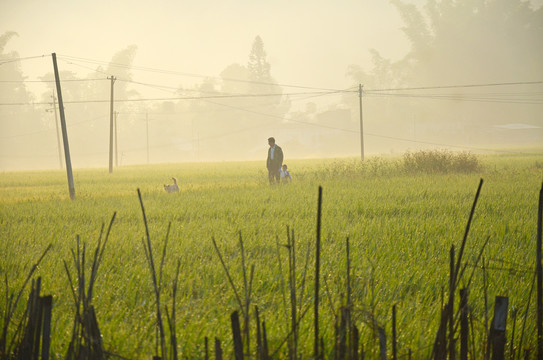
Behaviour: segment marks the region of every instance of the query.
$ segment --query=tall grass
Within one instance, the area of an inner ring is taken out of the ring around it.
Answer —
[[[257,306],[266,323],[270,352],[274,352],[288,332],[281,286],[284,282],[277,262],[277,242],[287,244],[286,228],[295,230],[299,259],[306,255],[308,246],[314,249],[317,188],[323,186],[321,270],[321,336],[332,339],[334,315],[344,293],[345,239],[350,238],[352,301],[356,308],[352,320],[360,325],[362,341],[367,347],[369,358],[373,358],[371,345],[375,340],[369,321],[375,321],[389,330],[392,305],[397,303],[398,354],[412,350],[415,358],[428,354],[438,325],[441,294],[447,284],[449,247],[460,243],[479,179],[485,180],[463,258],[474,261],[487,238],[489,242],[485,250],[490,296],[507,295],[511,305],[522,310],[528,300],[533,270],[538,190],[542,182],[541,155],[478,156],[478,166],[469,172],[407,172],[404,159],[371,158],[363,163],[356,160],[289,160],[293,183],[270,188],[261,162],[181,164],[118,168],[111,175],[105,170],[75,170],[76,201],[69,198],[65,175],[62,171],[7,173],[0,174],[0,273],[9,279],[9,289],[17,289],[24,280],[16,274],[25,274],[50,242],[54,244],[37,271],[42,278],[42,292],[53,294],[53,336],[51,348],[61,358],[66,352],[73,317],[73,304],[62,261],[69,259],[77,234],[93,248],[102,224],[117,215],[94,287],[93,300],[105,348],[129,358],[147,358],[155,352],[155,311],[154,293],[142,240],[146,235],[136,189],[140,188],[155,253],[159,254],[168,236],[168,256],[165,260],[162,280],[164,303],[172,303],[170,289],[175,280],[179,261],[176,308],[179,353],[181,357],[203,357],[204,338],[218,337],[231,350],[230,312],[240,308],[211,241],[215,239],[237,289],[244,286],[239,237],[243,236],[246,266],[255,266],[250,303]],[[469,296],[475,327],[481,329],[484,317],[482,270],[476,270]],[[300,323],[298,331],[299,353],[312,354],[312,319],[307,315]],[[180,193],[167,195],[161,186],[173,176],[179,179]],[[312,302],[312,280],[308,273],[305,289],[299,300],[303,307]],[[529,325],[525,345],[534,345],[533,325]],[[288,250],[281,247],[282,264],[288,264]],[[8,288],[1,286],[0,299],[4,299]],[[288,351],[286,344],[278,352],[285,357]],[[303,272],[300,268],[295,273],[300,283]],[[0,301],[0,313],[4,312],[5,301]],[[309,261],[315,260],[311,251]]]
[[[480,170],[481,165],[477,156],[467,152],[455,153],[445,150],[431,150],[427,151],[409,152],[404,154],[403,161],[404,169],[409,172],[447,173],[472,173]]]

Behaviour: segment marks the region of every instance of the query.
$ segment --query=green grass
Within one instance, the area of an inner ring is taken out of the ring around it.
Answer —
[[[510,307],[518,309],[517,335],[530,290],[535,253],[537,201],[543,178],[543,154],[479,156],[481,167],[477,172],[432,174],[406,172],[400,159],[370,158],[362,164],[356,160],[292,160],[288,163],[294,182],[287,186],[269,187],[263,162],[176,164],[115,168],[113,175],[104,170],[74,170],[76,200],[70,201],[65,171],[0,173],[0,274],[8,279],[9,291],[17,291],[31,267],[49,244],[54,245],[35,274],[42,277],[42,293],[54,295],[52,352],[59,358],[65,354],[75,310],[62,260],[72,264],[71,254],[77,234],[86,244],[89,256],[96,246],[102,224],[108,224],[113,214],[117,213],[95,287],[94,302],[106,349],[129,358],[148,358],[155,353],[155,306],[151,279],[142,243],[146,233],[136,189],[141,189],[155,258],[159,260],[168,226],[171,222],[164,276],[163,302],[171,307],[171,287],[178,259],[181,265],[177,304],[177,329],[180,352],[186,357],[203,357],[204,337],[220,339],[226,352],[232,352],[230,314],[238,306],[210,239],[215,238],[239,290],[242,286],[239,234],[243,237],[248,266],[255,265],[252,304],[257,305],[267,325],[270,347],[273,351],[287,334],[276,243],[287,244],[287,227],[295,232],[298,250],[298,278],[301,283],[305,253],[310,245],[310,268],[303,303],[311,305],[318,187],[323,186],[322,241],[322,267],[321,332],[328,352],[332,350],[333,310],[339,308],[345,288],[345,240],[350,239],[357,324],[369,359],[377,355],[377,344],[368,326],[364,324],[361,310],[370,310],[390,335],[391,305],[398,304],[399,354],[412,350],[415,358],[428,357],[437,329],[442,294],[448,283],[449,249],[460,245],[480,178],[485,179],[463,259],[473,264],[485,240],[490,239],[483,255],[491,268],[487,273],[490,306],[496,295],[509,296]],[[484,318],[482,270],[475,269],[470,295],[474,326],[478,333],[483,334]],[[312,352],[312,309],[301,323],[301,351],[307,358]],[[533,298],[524,342],[525,346],[535,347]],[[161,187],[173,176],[179,178],[180,194],[166,194]],[[0,310],[4,314],[6,290],[2,279]],[[284,276],[287,268],[287,251],[280,249]]]

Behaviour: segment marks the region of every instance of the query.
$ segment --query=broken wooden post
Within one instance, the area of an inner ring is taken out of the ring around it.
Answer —
[[[353,324],[352,323],[350,332],[349,357],[351,359],[360,359],[358,350],[359,346],[359,331],[357,327]]]
[[[386,360],[387,356],[386,355],[386,334],[384,328],[380,327],[378,327],[378,331],[380,347],[380,359],[382,360]]]
[[[261,326],[260,322],[258,306],[255,306],[255,315],[256,325],[257,335],[256,333],[257,341],[257,345],[256,358],[257,360],[261,360],[263,358],[262,354],[263,348],[262,341]]]
[[[394,304],[392,310],[392,358],[393,360],[397,360],[397,341],[396,322],[396,304]]]
[[[215,338],[214,350],[215,352],[215,360],[223,360],[221,344],[220,345],[220,340],[217,338]]]
[[[262,321],[262,356],[262,360],[268,360],[270,359],[268,345],[266,329],[266,325],[265,321]]]
[[[460,311],[461,315],[460,322],[460,360],[468,360],[468,339],[469,333],[468,310],[468,292],[466,288],[460,290]]]
[[[40,297],[40,305],[42,308],[42,315],[43,319],[42,330],[42,343],[41,360],[49,360],[50,344],[51,325],[52,313],[52,295]]]
[[[506,336],[505,335],[507,318],[508,308],[508,297],[496,296],[495,301],[494,312],[494,316],[492,320],[490,332],[489,336],[490,336],[489,342],[491,345],[492,360],[504,360],[504,356],[506,340]]]
[[[239,319],[239,315],[237,311],[233,311],[231,315],[231,321],[233,336],[234,347],[235,357],[236,360],[243,360],[243,348]]]

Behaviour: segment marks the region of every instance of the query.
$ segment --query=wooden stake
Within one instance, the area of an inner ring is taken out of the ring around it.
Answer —
[[[460,289],[460,310],[461,314],[460,325],[460,329],[461,333],[460,338],[461,338],[460,343],[460,360],[468,360],[468,341],[469,333],[468,310],[468,294],[467,289]]]
[[[506,334],[505,336],[508,308],[508,297],[496,296],[495,301],[494,312],[494,316],[492,320],[489,343],[491,344],[492,350],[492,360],[504,360],[504,356],[506,340]]]
[[[233,311],[231,315],[231,323],[233,335],[235,358],[237,360],[243,360],[243,347],[240,327],[239,316],[237,311]]]
[[[397,360],[397,340],[396,321],[396,304],[394,304],[392,310],[392,355],[393,360]]]
[[[220,342],[221,341],[217,338],[215,338],[214,348],[215,350],[215,360],[222,360],[223,358],[222,354],[222,350]]]

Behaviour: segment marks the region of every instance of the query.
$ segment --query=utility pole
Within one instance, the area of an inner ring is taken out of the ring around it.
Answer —
[[[51,96],[53,100],[52,107],[53,105],[53,109],[48,109],[46,110],[47,112],[54,111],[57,140],[57,145],[59,160],[59,168],[61,169],[63,168],[62,159],[62,154],[60,136],[60,132],[58,118],[57,112],[56,103],[55,91],[53,89],[53,95]]]
[[[114,123],[115,141],[115,166],[118,167],[118,145],[117,126],[117,120],[118,112],[115,112]]]
[[[148,113],[146,113],[146,136],[147,154],[147,164],[149,164],[149,124]]]
[[[361,160],[364,161],[364,139],[363,124],[363,120],[362,101],[362,86],[363,85],[359,84],[359,104],[360,124],[360,132],[361,152]]]
[[[61,125],[63,138],[65,159],[69,189],[70,198],[73,200],[75,199],[75,190],[72,171],[67,131],[66,126],[62,95],[60,81],[56,58],[56,53],[52,53],[52,57],[54,69],[58,99],[60,114]]]
[[[109,154],[109,173],[113,173],[113,116],[114,94],[114,84],[115,78],[116,77],[112,76],[107,78],[111,80],[111,85],[110,106],[110,133]]]

